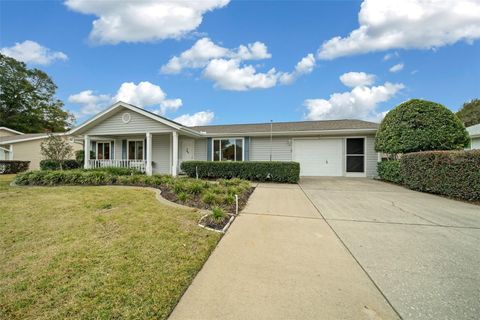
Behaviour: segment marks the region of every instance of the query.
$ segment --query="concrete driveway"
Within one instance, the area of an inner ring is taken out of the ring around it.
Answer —
[[[399,319],[397,315],[389,303],[321,216],[298,185],[260,184],[255,190],[246,207],[230,228],[184,295],[169,319],[364,319]]]
[[[428,194],[416,192],[397,186],[367,179],[350,178],[304,178],[300,185],[306,194],[342,241],[392,305],[404,319],[478,319],[480,314],[480,206],[473,205]]]

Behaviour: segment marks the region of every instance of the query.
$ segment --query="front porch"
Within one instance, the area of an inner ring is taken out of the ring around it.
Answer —
[[[151,176],[153,173],[170,174],[177,177],[179,170],[179,135],[177,131],[163,133],[154,133],[148,132],[141,134],[115,135],[84,135],[84,151],[86,156],[90,156],[83,166],[87,169],[112,167],[119,168],[131,168]]]

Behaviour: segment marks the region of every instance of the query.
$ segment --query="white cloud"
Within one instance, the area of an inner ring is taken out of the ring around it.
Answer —
[[[202,22],[204,13],[226,6],[230,0],[177,1],[173,0],[144,0],[140,1],[130,0],[116,1],[66,0],[65,5],[72,10],[85,14],[94,15],[98,17],[93,23],[93,27],[89,37],[94,43],[109,44],[116,44],[122,42],[145,42],[172,38],[177,39],[196,29]]]
[[[359,28],[353,31],[346,37],[335,37],[323,43],[319,50],[318,55],[320,59],[334,59],[339,57],[370,52],[388,50],[398,48],[411,49],[409,48],[424,49],[436,48],[462,41],[472,42],[480,37],[480,2],[476,0],[405,0],[401,1],[387,0],[363,0],[359,14]]]
[[[173,120],[177,122],[178,122],[186,126],[198,126],[207,125],[213,121],[214,117],[214,112],[208,111],[202,111],[191,115],[189,114],[185,114],[178,117]]]
[[[363,85],[355,86],[350,91],[331,94],[328,99],[306,99],[303,105],[308,109],[304,117],[308,120],[346,119],[352,118],[376,121],[381,120],[383,113],[376,111],[378,104],[389,100],[405,87],[402,83],[394,83],[386,82],[382,85],[376,86]]]
[[[396,50],[395,52],[386,54],[384,55],[383,60],[386,61],[390,60],[394,58],[399,57],[399,54]]]
[[[51,63],[56,60],[66,60],[68,59],[67,55],[62,52],[52,51],[36,42],[31,40],[27,40],[21,43],[15,43],[15,45],[11,47],[5,47],[0,49],[0,52],[5,55],[26,63],[36,64],[43,65],[47,65]]]
[[[368,74],[364,72],[349,72],[340,76],[340,80],[344,85],[348,87],[367,86],[372,85],[375,81],[375,75],[371,74]]]
[[[175,74],[180,73],[184,68],[203,69],[203,76],[208,79],[214,81],[214,86],[225,90],[242,91],[263,88],[263,89],[273,87],[279,83],[284,84],[290,84],[302,75],[312,72],[315,66],[315,58],[313,54],[309,54],[301,59],[297,64],[292,72],[278,72],[273,68],[266,72],[258,72],[254,66],[242,64],[246,60],[259,60],[272,58],[267,47],[264,43],[258,41],[232,49],[225,48],[216,44],[210,38],[201,38],[191,48],[172,58],[164,65],[160,69],[161,73],[168,74]]]
[[[91,90],[86,90],[74,95],[70,95],[68,99],[69,102],[75,104],[79,104],[81,107],[80,111],[75,114],[79,117],[87,115],[91,115],[99,112],[109,105],[118,101],[121,101],[132,104],[139,107],[159,107],[155,112],[160,114],[164,114],[168,111],[177,111],[182,105],[182,99],[166,99],[166,95],[160,86],[155,85],[147,81],[136,84],[132,82],[126,82],[121,85],[115,95],[105,94],[96,94]]]
[[[276,71],[274,68],[265,73],[258,73],[254,67],[250,65],[244,66],[240,66],[240,61],[235,59],[226,60],[224,59],[212,59],[203,72],[204,77],[215,82],[215,87],[227,90],[240,91],[263,88],[263,89],[275,86],[280,75]]]
[[[280,77],[279,81],[283,84],[289,84],[296,80],[296,79],[302,75],[311,73],[315,67],[316,63],[316,61],[314,55],[310,53],[299,61],[295,67],[294,71],[290,73],[283,73]]]
[[[76,117],[81,117],[87,115],[95,114],[103,110],[111,101],[111,96],[102,94],[98,95],[94,94],[93,90],[86,90],[68,97],[68,102],[81,105],[82,107],[80,111],[76,113]]]
[[[173,74],[180,73],[185,68],[204,68],[212,59],[229,58],[243,60],[255,60],[266,59],[271,57],[267,47],[264,43],[258,41],[254,43],[245,45],[241,45],[236,49],[233,50],[219,46],[213,42],[208,38],[201,38],[191,48],[183,52],[179,56],[175,56],[170,59],[167,64],[161,67],[161,72],[167,74]]]
[[[390,72],[395,73],[400,71],[403,70],[404,66],[404,64],[402,63],[398,63],[400,64],[396,64],[392,66],[389,70]]]
[[[268,51],[268,47],[263,43],[258,41],[252,44],[244,45],[240,45],[236,52],[231,53],[231,58],[237,58],[241,60],[256,60],[267,59],[271,58],[271,54]]]

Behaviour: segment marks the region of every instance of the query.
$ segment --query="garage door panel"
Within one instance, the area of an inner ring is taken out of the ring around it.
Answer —
[[[343,176],[342,155],[342,139],[296,139],[294,142],[294,161],[300,162],[300,174],[303,176]]]

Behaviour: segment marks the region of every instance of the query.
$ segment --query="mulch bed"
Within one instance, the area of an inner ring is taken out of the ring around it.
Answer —
[[[227,215],[224,219],[220,221],[212,219],[210,216],[207,216],[202,219],[201,224],[206,227],[221,231],[227,224],[230,220],[231,216],[229,215]]]
[[[169,188],[165,186],[160,186],[161,193],[162,197],[172,202],[180,204],[187,206],[201,209],[208,210],[212,209],[216,205],[210,205],[203,203],[201,194],[193,195],[189,195],[189,198],[185,201],[181,201],[175,193]],[[238,195],[239,212],[244,208],[250,196],[255,189],[252,187],[242,193]],[[227,212],[234,214],[236,207],[234,202],[233,204],[229,205],[224,204],[219,206]]]

